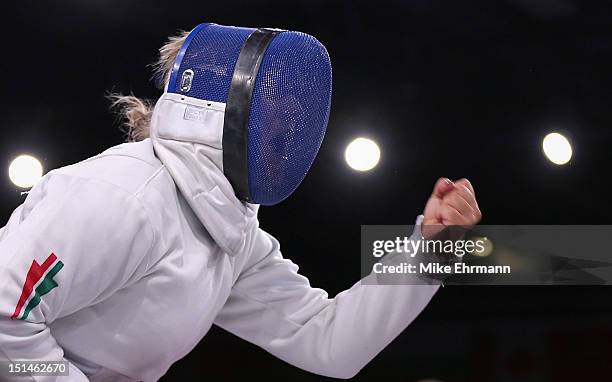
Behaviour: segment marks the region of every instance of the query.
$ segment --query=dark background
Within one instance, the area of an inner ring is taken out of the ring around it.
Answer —
[[[122,141],[123,137],[103,95],[110,90],[156,99],[161,93],[151,80],[150,64],[165,39],[180,29],[189,29],[204,21],[243,26],[266,26],[303,31],[316,36],[329,50],[334,70],[334,90],[329,128],[319,156],[308,177],[292,198],[279,206],[260,209],[260,224],[281,241],[284,255],[298,264],[314,286],[325,288],[333,296],[358,280],[360,224],[413,224],[438,177],[468,177],[474,185],[486,224],[609,224],[612,216],[610,168],[612,135],[612,5],[608,2],[565,0],[449,1],[207,1],[110,1],[96,0],[45,2],[27,0],[2,6],[2,69],[0,168],[6,169],[13,157],[26,151],[42,159],[46,170],[80,161]],[[450,381],[547,381],[606,380],[612,353],[612,301],[609,287],[461,287],[455,286],[442,289],[414,324],[355,378],[359,380],[416,381],[426,377]],[[191,380],[201,376],[211,380],[239,380],[250,378],[311,381],[324,379],[283,363],[258,348],[215,328],[189,356],[174,365],[162,381]],[[378,168],[365,174],[349,170],[343,159],[345,144],[361,134],[377,140],[383,155]],[[550,131],[563,132],[572,142],[574,155],[569,165],[557,167],[545,158],[541,149],[542,138]],[[4,222],[23,198],[5,174],[0,179],[0,217]]]

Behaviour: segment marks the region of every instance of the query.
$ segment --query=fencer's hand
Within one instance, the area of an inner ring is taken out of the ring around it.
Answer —
[[[424,212],[424,218],[422,224],[422,233],[424,238],[428,239],[432,238],[448,226],[461,226],[467,229],[471,228],[481,220],[482,215],[477,203],[473,187],[467,179],[461,179],[454,182],[446,178],[440,178],[435,184],[433,192],[426,205]]]

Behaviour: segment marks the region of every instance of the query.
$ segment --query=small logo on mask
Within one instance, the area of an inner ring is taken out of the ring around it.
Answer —
[[[194,72],[190,69],[188,69],[183,72],[181,79],[180,86],[180,90],[183,92],[189,92],[191,88],[194,76]]]

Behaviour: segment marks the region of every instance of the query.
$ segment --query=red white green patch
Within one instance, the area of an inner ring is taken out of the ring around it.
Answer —
[[[26,277],[20,297],[18,301],[11,319],[16,319],[23,320],[27,318],[30,312],[40,304],[42,296],[48,293],[58,285],[52,278],[63,268],[64,264],[58,260],[55,254],[51,253],[48,258],[44,261],[42,265],[33,260]]]

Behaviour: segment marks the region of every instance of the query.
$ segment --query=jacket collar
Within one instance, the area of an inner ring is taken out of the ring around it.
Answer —
[[[259,205],[241,202],[235,195],[232,187],[223,172],[223,153],[222,141],[225,104],[201,100],[172,93],[164,93],[155,106],[151,122],[151,140],[156,154],[169,172],[178,188],[200,221],[223,251],[231,255],[239,254],[245,248],[249,230],[257,228],[257,213]]]

